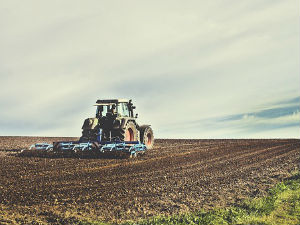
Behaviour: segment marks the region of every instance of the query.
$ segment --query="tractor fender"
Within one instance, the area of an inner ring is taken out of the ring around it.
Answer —
[[[120,127],[122,129],[124,129],[129,121],[131,121],[135,124],[137,129],[139,128],[139,127],[135,120],[131,118],[122,118],[122,119]]]

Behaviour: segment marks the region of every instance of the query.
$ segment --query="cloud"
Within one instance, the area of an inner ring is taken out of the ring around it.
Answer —
[[[234,121],[243,119],[245,120],[257,118],[268,119],[272,119],[283,118],[291,116],[295,117],[294,116],[299,114],[300,106],[300,105],[296,104],[292,106],[280,107],[276,107],[269,109],[262,110],[260,111],[243,114],[232,115],[227,117],[221,118],[220,121]]]
[[[299,12],[297,2],[290,0],[286,1],[262,0],[232,2],[216,1],[192,1],[188,3],[179,1],[133,1],[129,2],[119,1],[61,1],[41,2],[32,0],[21,3],[16,1],[2,2],[0,9],[0,84],[0,135],[12,134],[16,135],[39,134],[54,136],[78,136],[84,118],[94,116],[93,103],[99,98],[132,98],[137,106],[140,122],[152,125],[158,137],[205,137],[235,137],[238,129],[242,136],[253,135],[252,131],[242,128],[235,124],[248,119],[250,123],[256,124],[258,117],[261,121],[285,117],[299,105],[299,60]],[[266,129],[253,125],[258,132]],[[180,123],[186,128],[183,132]]]
[[[190,120],[179,123],[169,124],[163,131],[167,133],[171,132],[173,130],[184,130],[184,135],[195,138],[199,135],[203,138],[210,138],[214,137],[221,138],[225,138],[229,136],[233,138],[265,138],[288,137],[292,137],[297,138],[300,130],[300,104],[295,99],[299,100],[298,96],[283,101],[275,102],[271,105],[266,105],[264,109],[253,112],[247,112],[219,117],[208,117],[197,120]],[[283,136],[279,135],[281,130],[284,130]],[[288,103],[292,103],[292,105],[284,106]],[[290,128],[289,132],[286,131]]]

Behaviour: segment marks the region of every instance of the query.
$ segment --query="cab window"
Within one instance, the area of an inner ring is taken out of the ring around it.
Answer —
[[[117,111],[120,116],[129,117],[129,112],[128,107],[126,103],[119,103],[117,107]]]
[[[97,106],[96,116],[97,115],[99,117],[106,116],[107,111],[108,113],[108,107],[110,106],[106,105],[99,105],[101,106]]]

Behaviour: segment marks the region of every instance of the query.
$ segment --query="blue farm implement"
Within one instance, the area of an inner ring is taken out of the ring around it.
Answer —
[[[21,153],[22,156],[64,156],[90,156],[105,157],[109,156],[116,157],[128,157],[133,158],[140,154],[144,154],[148,148],[143,144],[137,141],[117,141],[95,142],[90,142],[68,141],[64,141],[62,142],[55,142],[52,144],[44,143],[40,143],[34,144],[30,146],[29,150],[23,150]]]
[[[110,155],[108,154],[115,155],[127,155],[131,157],[135,157],[139,154],[144,154],[147,149],[146,145],[141,143],[138,141],[125,141],[115,140],[117,141],[89,142],[79,142],[75,141],[65,142],[54,142],[53,145],[53,151],[56,152],[66,152],[83,153],[87,153],[87,154],[91,152],[101,155],[101,154]]]

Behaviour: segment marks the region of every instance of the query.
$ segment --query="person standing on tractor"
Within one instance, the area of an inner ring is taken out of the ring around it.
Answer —
[[[137,108],[134,106],[133,105],[132,100],[129,100],[128,105],[128,109],[131,117],[133,117],[133,109]]]

